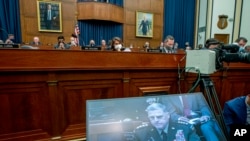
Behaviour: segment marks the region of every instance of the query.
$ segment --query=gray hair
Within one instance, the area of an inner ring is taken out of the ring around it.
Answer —
[[[145,111],[147,112],[157,110],[162,110],[163,112],[167,112],[166,106],[160,103],[153,103],[151,104],[147,107]]]
[[[164,41],[167,42],[169,40],[175,40],[173,36],[172,35],[168,35],[165,39]]]

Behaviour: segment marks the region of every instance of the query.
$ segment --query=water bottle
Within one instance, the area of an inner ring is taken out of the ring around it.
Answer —
[[[183,130],[177,130],[176,135],[176,140],[174,141],[185,141],[185,139],[184,135]]]

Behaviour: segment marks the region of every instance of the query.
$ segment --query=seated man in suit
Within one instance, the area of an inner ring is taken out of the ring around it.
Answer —
[[[168,35],[164,41],[163,47],[162,48],[162,52],[165,53],[174,53],[175,51],[174,50],[174,46],[175,40],[173,36],[169,35]]]
[[[36,36],[34,37],[32,42],[30,42],[30,45],[38,46],[42,44],[41,43],[39,37]]]
[[[236,39],[234,44],[236,44],[240,47],[238,52],[243,53],[245,52],[245,47],[248,41],[245,37],[238,37],[240,38]]]
[[[231,126],[236,125],[249,125],[250,123],[250,94],[247,94],[249,95],[237,97],[226,102],[225,103],[223,111],[223,115],[224,117],[225,123],[227,127],[228,132],[230,132],[230,130]]]
[[[143,46],[143,48],[147,49],[150,48],[150,43],[147,41],[146,41]]]
[[[101,49],[102,51],[107,50],[108,47],[105,40],[103,40],[105,39],[101,40]]]
[[[189,124],[184,124],[172,122],[170,122],[170,115],[168,111],[166,106],[160,103],[151,103],[146,109],[150,123],[148,126],[147,124],[137,127],[135,130],[135,140],[138,141],[171,141],[179,139],[179,140],[184,141],[199,141],[200,139],[196,133],[195,132],[194,128],[188,125]]]
[[[57,49],[70,49],[70,46],[64,42],[65,40],[64,36],[58,36],[58,43],[54,45],[54,48]]]
[[[175,122],[181,122],[193,124],[196,128],[200,130],[206,141],[225,141],[226,139],[223,134],[223,133],[219,127],[219,126],[215,120],[208,106],[201,95],[197,94],[189,94],[191,95],[185,94],[187,95],[173,96],[162,100],[163,104],[170,104],[174,107],[175,111],[171,113],[171,119]]]
[[[96,45],[95,46],[95,42],[92,38],[89,42],[89,47],[95,47]]]

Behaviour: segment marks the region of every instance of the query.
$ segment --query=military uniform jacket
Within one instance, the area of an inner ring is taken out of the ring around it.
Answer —
[[[183,130],[184,138],[185,136],[185,141],[200,141],[200,139],[198,135],[196,133],[194,129],[195,128],[191,128],[190,125],[186,125],[179,123],[172,123],[170,126],[169,124],[167,136],[167,141],[174,141],[176,138],[176,134],[178,130]],[[141,126],[136,129],[135,132],[135,140],[138,141],[161,141],[163,140],[161,136],[158,132],[156,128],[151,125],[144,125],[146,126]]]

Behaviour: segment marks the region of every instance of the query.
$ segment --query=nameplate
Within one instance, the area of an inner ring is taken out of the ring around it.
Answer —
[[[82,50],[101,50],[101,47],[82,47]]]
[[[0,44],[0,48],[19,48],[19,45],[17,44]]]
[[[147,49],[147,52],[152,52],[161,53],[161,50],[159,49]]]

